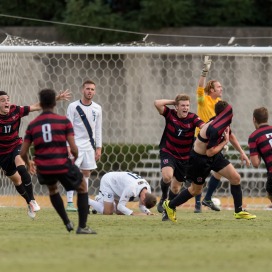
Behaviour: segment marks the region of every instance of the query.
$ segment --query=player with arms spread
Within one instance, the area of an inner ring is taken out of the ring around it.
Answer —
[[[232,108],[226,101],[219,101],[215,107],[216,117],[212,120],[204,125],[195,141],[193,149],[191,150],[189,163],[187,177],[191,184],[189,188],[184,190],[175,198],[170,201],[166,200],[163,205],[169,217],[173,222],[177,222],[176,215],[176,207],[186,202],[194,196],[199,195],[202,191],[205,180],[212,169],[230,181],[231,185],[231,193],[233,197],[235,211],[233,216],[237,219],[253,219],[257,217],[242,209],[242,193],[239,174],[231,163],[225,158],[221,152],[223,148],[229,141],[230,137],[233,137],[233,133],[230,132],[230,125],[233,117]]]
[[[151,189],[149,183],[144,179],[140,176],[134,173],[128,172],[109,172],[102,177],[100,184],[99,193],[94,200],[89,200],[94,210],[101,214],[107,215],[111,215],[114,213],[121,215],[154,215],[149,209],[155,206],[157,201],[155,195],[151,193]],[[139,201],[139,205],[140,213],[134,211],[130,209],[126,206],[128,202],[133,202]]]
[[[68,118],[54,113],[54,108],[56,104],[55,99],[55,91],[50,89],[45,89],[39,92],[40,102],[43,112],[28,125],[20,154],[28,166],[31,173],[34,174],[36,169],[30,162],[28,156],[30,146],[33,142],[34,148],[34,158],[37,169],[37,174],[40,184],[47,185],[49,192],[51,203],[61,218],[66,228],[69,232],[73,230],[73,224],[69,219],[65,210],[63,202],[58,190],[58,180],[66,190],[76,190],[78,194],[78,214],[79,220],[77,234],[97,234],[86,225],[88,214],[88,194],[86,184],[78,167],[74,164],[68,156],[67,146],[66,142],[70,144],[71,152],[76,160],[78,152],[74,139],[74,134],[72,125]]]
[[[27,116],[31,112],[37,111],[41,110],[40,103],[37,103],[30,106],[18,106],[10,103],[10,99],[7,93],[3,91],[0,91],[0,166],[3,170],[5,174],[13,183],[17,191],[26,201],[28,205],[28,214],[31,218],[35,218],[35,212],[40,210],[40,207],[35,200],[33,193],[33,189],[31,179],[31,177],[27,171],[24,162],[19,154],[22,142],[22,138],[19,135],[19,130],[22,117]],[[56,100],[67,100],[71,97],[68,89],[55,97]]]

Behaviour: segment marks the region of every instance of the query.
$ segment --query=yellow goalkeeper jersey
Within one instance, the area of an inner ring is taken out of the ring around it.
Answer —
[[[198,104],[197,109],[197,114],[200,118],[202,120],[206,123],[207,122],[214,116],[215,116],[215,104],[222,99],[219,97],[215,99],[213,99],[208,95],[205,94],[204,89],[203,87],[198,87],[197,90],[197,100]],[[195,133],[195,138],[198,134],[200,129],[198,128],[196,128]]]

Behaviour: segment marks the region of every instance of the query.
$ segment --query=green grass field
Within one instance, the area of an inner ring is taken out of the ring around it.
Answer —
[[[179,209],[177,215],[179,223],[161,222],[161,215],[140,217],[90,215],[88,224],[97,231],[98,235],[77,235],[73,233],[68,233],[58,216],[52,208],[44,208],[37,215],[36,220],[29,219],[24,208],[0,208],[0,265],[1,271],[39,272],[48,271],[52,272],[73,271],[128,271],[132,272],[147,271],[195,271],[210,272],[241,271],[252,272],[267,271],[272,264],[271,257],[272,232],[271,211],[254,211],[258,218],[254,220],[235,220],[231,211],[214,212],[206,210],[201,214],[194,214],[190,209]],[[77,213],[70,213],[70,218],[77,224]]]

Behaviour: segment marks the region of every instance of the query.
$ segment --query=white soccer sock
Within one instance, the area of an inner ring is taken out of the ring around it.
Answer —
[[[67,202],[73,202],[73,195],[74,191],[67,191]]]
[[[87,190],[88,190],[89,182],[89,177],[85,177],[84,175],[84,179],[85,181],[87,186]]]
[[[90,204],[93,208],[93,209],[97,211],[98,213],[103,214],[104,207],[103,203],[99,202],[96,201],[89,198],[89,206]]]

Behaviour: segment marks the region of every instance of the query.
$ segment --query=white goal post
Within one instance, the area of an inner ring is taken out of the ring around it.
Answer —
[[[191,111],[196,112],[196,89],[201,71],[203,61],[205,54],[211,56],[213,62],[207,80],[214,79],[220,81],[223,87],[223,99],[227,101],[233,106],[234,116],[232,128],[241,144],[246,147],[249,134],[254,130],[252,122],[252,113],[254,108],[264,106],[271,108],[272,72],[272,47],[207,47],[163,46],[151,44],[140,44],[108,46],[66,45],[45,44],[38,41],[30,41],[16,37],[9,37],[0,46],[0,72],[1,78],[0,89],[6,91],[10,96],[12,103],[19,105],[29,105],[38,101],[37,92],[44,88],[52,88],[57,91],[67,89],[72,91],[72,101],[81,98],[80,87],[84,80],[91,79],[95,81],[97,86],[97,93],[94,100],[102,106],[103,112],[103,159],[91,177],[89,192],[92,196],[97,193],[100,179],[105,172],[115,170],[134,171],[140,174],[150,182],[159,197],[160,165],[158,155],[158,146],[164,127],[164,120],[156,111],[153,104],[154,100],[164,98],[174,99],[178,93],[187,93],[191,98]],[[243,191],[246,198],[245,205],[258,208],[264,208],[270,203],[266,198],[265,185],[266,179],[264,165],[260,169],[246,168],[238,164],[237,154],[231,149],[228,155],[241,174]],[[9,180],[1,172],[0,181],[0,205],[18,205],[17,193]],[[215,193],[215,197],[220,197],[225,208],[233,206],[228,182],[223,179],[221,184]],[[38,184],[37,179],[33,176],[33,182],[36,197],[47,195],[47,190]],[[27,117],[23,118],[20,135],[23,137],[26,126],[37,114],[32,113]],[[57,112],[64,115],[69,102],[60,102],[57,107]],[[41,199],[41,205],[45,205]]]

